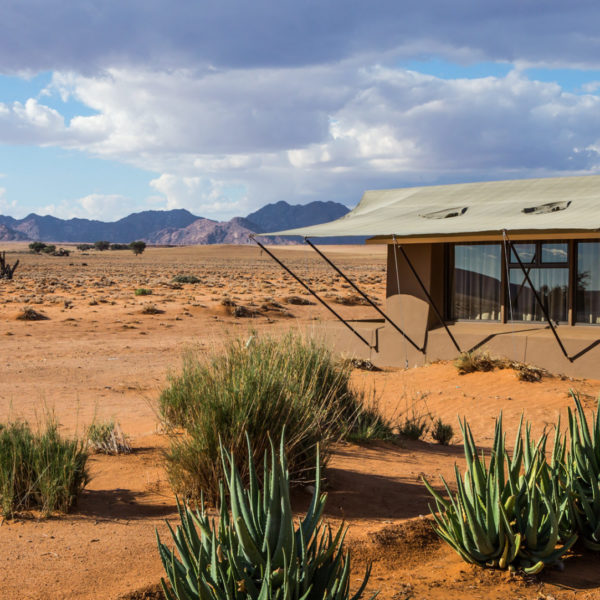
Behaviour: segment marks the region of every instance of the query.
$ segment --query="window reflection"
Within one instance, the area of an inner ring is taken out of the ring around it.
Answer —
[[[542,263],[568,263],[568,243],[542,243],[541,257]]]
[[[531,268],[528,272],[529,277],[543,304],[551,318],[555,321],[566,321],[568,308],[568,268]],[[509,319],[529,321],[544,321],[545,317],[541,307],[536,300],[534,293],[528,283],[522,270],[511,268],[510,273],[510,283],[509,296],[512,310],[508,313]]]
[[[576,301],[577,311],[577,321],[583,323],[596,324],[600,324],[600,243],[596,242],[578,242],[577,247]]]
[[[511,251],[511,263],[515,263],[518,264],[518,260],[519,258],[523,264],[531,263],[536,261],[536,243],[516,243]],[[515,252],[515,250],[518,255],[518,259]]]
[[[501,274],[501,246],[497,244],[474,244],[470,245],[454,245],[454,262],[452,274],[452,317],[456,319],[500,320]]]

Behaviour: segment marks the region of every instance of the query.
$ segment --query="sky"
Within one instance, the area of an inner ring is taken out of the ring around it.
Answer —
[[[266,204],[284,200],[294,205],[328,199],[354,207],[365,189],[600,173],[600,5],[595,1],[533,0],[424,0],[409,3],[396,0],[178,0],[4,0],[0,5],[0,214],[21,218],[32,212],[57,216],[115,220],[139,210],[185,208],[197,215],[223,220],[248,214]]]

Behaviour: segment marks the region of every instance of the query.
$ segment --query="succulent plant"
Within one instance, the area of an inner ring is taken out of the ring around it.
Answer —
[[[576,405],[576,411],[569,410],[569,416],[570,450],[567,461],[568,483],[573,491],[574,498],[573,505],[573,517],[578,531],[586,547],[596,551],[600,551],[600,399],[598,403],[598,409],[593,415],[593,421],[591,431],[580,400],[576,393],[571,393]]]
[[[453,493],[442,477],[443,484],[449,499],[445,499],[424,480],[426,486],[435,499],[437,512],[433,512],[436,532],[467,562],[483,566],[514,570],[520,569],[529,574],[538,573],[545,565],[556,563],[578,538],[573,533],[561,543],[561,537],[568,533],[568,527],[561,531],[561,523],[568,522],[569,490],[553,481],[553,472],[545,457],[546,433],[535,443],[531,440],[530,426],[526,427],[524,443],[521,423],[519,427],[512,456],[505,448],[501,414],[496,423],[492,452],[487,465],[484,457],[478,455],[470,427],[466,421],[461,422],[467,466],[463,479],[455,465],[457,492]],[[564,452],[564,439],[557,433],[555,450],[557,460]]]
[[[264,476],[261,489],[248,441],[249,488],[245,488],[232,456],[221,447],[226,482],[221,482],[219,520],[209,518],[202,499],[199,510],[193,510],[184,503],[177,505],[181,522],[175,529],[169,527],[178,556],[157,537],[159,550],[169,584],[163,579],[163,589],[167,600],[237,600],[246,599],[269,600],[273,599],[298,600],[356,600],[362,596],[370,574],[370,565],[358,591],[352,597],[349,590],[350,554],[344,552],[343,545],[346,529],[343,524],[335,533],[323,524],[322,515],[327,496],[320,493],[320,464],[317,452],[316,482],[311,504],[304,518],[295,524],[290,502],[289,478],[282,440],[278,456],[272,443],[264,458]]]

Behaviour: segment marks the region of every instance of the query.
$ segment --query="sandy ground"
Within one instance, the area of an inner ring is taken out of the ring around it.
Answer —
[[[92,456],[90,482],[73,514],[42,520],[30,516],[3,522],[0,528],[0,597],[8,599],[87,599],[152,598],[162,573],[154,536],[155,527],[164,532],[164,519],[174,517],[174,499],[161,468],[161,452],[168,442],[158,428],[154,405],[170,371],[178,369],[185,347],[213,347],[230,335],[250,335],[251,330],[276,334],[292,328],[318,330],[320,323],[331,318],[322,307],[289,305],[283,300],[290,295],[306,296],[302,289],[254,247],[212,247],[149,249],[139,258],[128,252],[76,252],[65,258],[30,255],[23,244],[5,244],[11,260],[22,260],[13,282],[0,281],[0,422],[10,418],[43,419],[45,411],[53,411],[65,434],[80,433],[94,419],[115,418],[131,438],[136,452],[125,457]],[[339,445],[328,467],[328,518],[333,524],[345,519],[350,525],[349,541],[357,580],[368,561],[374,561],[370,590],[381,590],[381,599],[511,598],[540,599],[600,599],[600,557],[576,549],[562,572],[546,570],[540,578],[523,579],[469,567],[435,537],[427,520],[429,497],[420,479],[422,474],[435,482],[441,474],[451,479],[454,462],[463,463],[459,436],[446,448],[429,440],[402,444]],[[577,389],[590,410],[600,390],[600,382],[547,378],[540,383],[519,382],[511,370],[459,376],[452,365],[439,363],[416,369],[353,373],[355,385],[374,394],[383,413],[397,420],[414,413],[442,419],[458,427],[457,416],[467,416],[477,440],[485,449],[491,441],[494,420],[501,409],[510,438],[523,411],[537,434],[570,406],[569,389]],[[361,247],[326,249],[374,298],[384,299],[385,259],[382,249]],[[277,252],[325,295],[348,297],[347,286],[306,248],[277,248]],[[31,322],[16,319],[26,304],[48,316],[47,320]],[[372,315],[370,307],[335,305],[346,316],[360,318]],[[251,318],[235,318],[222,302],[226,298],[256,314]],[[172,285],[176,274],[196,275],[199,284]],[[309,497],[299,489],[294,502],[301,512]],[[134,296],[135,288],[151,288],[151,296]],[[144,314],[149,303],[162,312]]]

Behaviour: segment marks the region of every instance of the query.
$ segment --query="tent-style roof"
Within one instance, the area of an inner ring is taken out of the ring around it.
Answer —
[[[298,235],[308,237],[373,236],[372,242],[388,243],[394,236],[406,242],[431,240],[449,241],[461,239],[481,240],[498,239],[504,229],[515,239],[554,237],[571,233],[570,237],[600,237],[600,218],[600,176],[580,176],[446,185],[367,191],[357,206],[345,216],[329,223],[260,235]]]

